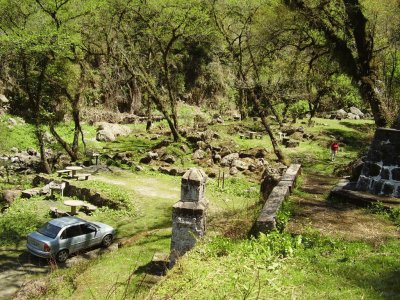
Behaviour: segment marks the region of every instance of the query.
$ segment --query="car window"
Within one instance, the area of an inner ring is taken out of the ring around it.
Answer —
[[[95,227],[90,224],[83,224],[82,223],[81,228],[83,234],[88,234],[96,231]]]
[[[47,223],[37,231],[40,233],[42,233],[41,234],[51,238],[55,238],[61,229],[60,227],[53,225],[49,223]]]
[[[70,238],[75,237],[81,235],[82,235],[82,231],[81,230],[80,225],[73,225],[75,226],[68,227],[66,230],[66,238]]]

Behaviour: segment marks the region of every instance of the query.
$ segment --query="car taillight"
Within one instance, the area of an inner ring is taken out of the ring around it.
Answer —
[[[48,244],[44,244],[44,251],[46,252],[50,252],[51,249],[49,245]]]

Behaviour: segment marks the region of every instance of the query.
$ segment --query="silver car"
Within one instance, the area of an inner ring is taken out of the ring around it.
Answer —
[[[59,262],[65,262],[70,254],[87,249],[95,245],[101,244],[103,247],[107,247],[111,244],[116,233],[115,229],[108,225],[98,222],[89,222],[76,217],[69,216],[51,220],[35,232],[28,235],[27,240],[27,247],[29,252],[36,256],[44,258],[54,258]]]

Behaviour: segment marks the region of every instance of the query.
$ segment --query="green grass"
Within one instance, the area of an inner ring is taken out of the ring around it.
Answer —
[[[34,128],[33,126],[22,121],[20,118],[6,114],[1,116],[0,117],[0,136],[2,137],[2,141],[0,144],[0,153],[8,153],[11,148],[15,147],[21,150],[25,150],[29,148],[33,148],[36,149],[37,147],[36,139],[34,133]],[[12,118],[18,121],[16,125],[9,128],[8,119]]]
[[[400,243],[397,239],[377,248],[362,242],[349,242],[321,237],[317,235],[293,236],[274,233],[255,240],[234,241],[217,237],[204,241],[172,270],[161,284],[153,288],[151,296],[157,299],[238,299],[242,298],[251,299],[294,299],[395,299],[400,292],[399,251]]]

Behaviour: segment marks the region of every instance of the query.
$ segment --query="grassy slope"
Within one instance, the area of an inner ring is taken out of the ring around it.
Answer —
[[[311,226],[304,229],[299,235],[293,236],[289,234],[274,235],[251,241],[236,241],[217,237],[206,240],[186,257],[182,259],[179,265],[171,271],[163,282],[152,290],[148,297],[156,299],[237,299],[241,298],[256,299],[289,299],[293,298],[308,299],[395,299],[400,294],[399,249],[400,243],[398,239],[388,238],[385,242],[375,245],[363,240],[355,240],[339,239],[334,235],[323,236]],[[316,120],[317,125],[309,130],[318,136],[315,142],[302,142],[298,149],[286,149],[286,153],[295,161],[301,162],[304,167],[304,177],[308,174],[333,175],[334,169],[346,166],[360,152],[364,151],[373,133],[372,122],[358,121],[339,122],[335,120]],[[340,139],[343,147],[337,160],[333,164],[329,158],[329,151],[327,146],[332,138]],[[326,201],[327,194],[318,195],[308,194],[304,191],[295,193],[301,197],[320,197],[322,201]],[[376,216],[376,223],[384,222],[380,216]]]
[[[399,243],[394,241],[381,248],[374,248],[364,242],[348,242],[329,239],[327,243],[337,245],[326,250],[318,237],[310,237],[305,233],[301,243],[289,237],[275,237],[279,242],[221,239],[221,235],[238,238],[244,236],[259,208],[255,203],[258,199],[257,187],[242,180],[228,180],[225,191],[221,191],[214,182],[209,182],[207,194],[211,202],[211,209],[209,238],[184,259],[150,294],[154,299],[173,295],[176,299],[189,297],[204,299],[206,291],[210,298],[242,298],[249,294],[253,297],[270,298],[296,296],[302,298],[315,298],[320,287],[327,283],[324,294],[332,293],[334,299],[348,294],[374,298],[385,292],[399,292],[388,288],[391,279],[390,272],[395,274]],[[79,298],[123,298],[126,291],[129,297],[143,297],[148,289],[143,276],[143,268],[156,251],[169,251],[171,205],[178,200],[179,190],[172,191],[173,197],[155,196],[135,188],[151,183],[156,188],[165,187],[165,192],[170,187],[179,187],[179,178],[146,173],[141,175],[111,175],[107,180],[115,180],[116,186],[133,194],[132,199],[140,214],[134,218],[104,213],[100,213],[91,218],[110,223],[119,229],[120,237],[132,237],[126,247],[97,259],[69,269],[60,269],[51,274],[51,288],[46,296],[58,298],[68,297]],[[330,175],[338,165],[345,165],[367,145],[372,132],[366,121],[352,121],[316,120],[317,126],[307,129],[317,135],[316,142],[303,141],[299,148],[285,150],[294,161],[298,160],[302,162],[307,172],[317,172]],[[271,147],[267,137],[260,140],[241,140],[237,134],[232,136],[225,130],[226,126],[215,125],[223,138],[232,137],[243,149],[258,146]],[[147,149],[152,146],[146,138],[141,145],[137,138],[132,139],[127,138],[106,147],[120,150]],[[341,138],[346,145],[335,163],[329,162],[329,152],[326,147],[331,134]],[[376,269],[381,275],[375,285],[369,284],[374,278]],[[309,247],[305,241],[314,239],[316,247]],[[354,279],[362,268],[364,276],[358,276],[357,283],[348,279]],[[60,276],[71,278],[60,284]],[[271,243],[278,245],[265,252]],[[176,292],[175,286],[185,287]],[[352,265],[357,272],[350,272]],[[21,244],[15,249],[24,249]],[[329,126],[317,125],[322,122]],[[102,143],[94,146],[102,148]],[[283,249],[274,249],[283,245]]]

